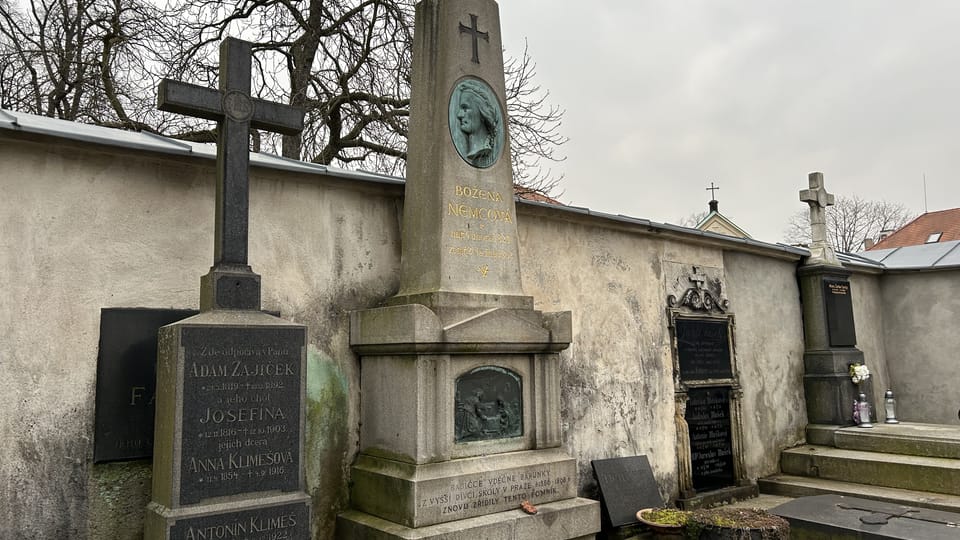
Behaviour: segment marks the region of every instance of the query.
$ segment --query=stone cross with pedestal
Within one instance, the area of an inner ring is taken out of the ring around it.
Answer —
[[[810,208],[811,244],[809,248],[811,253],[808,263],[820,261],[824,264],[840,265],[833,248],[827,241],[826,220],[826,207],[834,205],[834,195],[827,192],[824,186],[823,174],[819,172],[809,173],[809,189],[800,191],[800,200],[807,203]]]
[[[260,312],[260,279],[247,264],[249,131],[252,127],[296,135],[303,127],[303,110],[250,98],[251,44],[228,37],[220,46],[220,91],[164,79],[159,88],[159,109],[218,120],[218,165],[214,265],[201,280],[200,314],[161,328],[159,335],[152,496],[145,523],[145,540],[282,538],[292,540],[307,540],[310,536],[310,507],[305,485],[303,458],[306,357],[306,327]]]
[[[856,385],[851,381],[849,370],[851,365],[865,363],[863,352],[856,348],[856,334],[852,303],[852,290],[849,278],[851,272],[844,268],[827,240],[825,208],[834,204],[834,196],[826,191],[822,172],[809,173],[809,189],[800,190],[800,200],[810,205],[811,238],[810,256],[798,270],[802,298],[805,346],[804,361],[805,368],[804,381],[808,420],[812,424],[828,426],[842,426],[853,424],[853,406],[860,392],[872,398],[869,381]]]
[[[535,538],[552,539],[591,538],[600,529],[599,504],[578,497],[577,462],[561,449],[559,354],[571,342],[571,313],[540,313],[522,292],[498,8],[494,0],[424,0],[417,5],[414,39],[408,163],[403,219],[400,290],[381,307],[351,314],[351,346],[361,357],[361,414],[360,453],[351,473],[351,510],[340,515],[337,526],[338,538]]]

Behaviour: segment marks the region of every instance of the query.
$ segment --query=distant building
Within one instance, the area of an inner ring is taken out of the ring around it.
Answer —
[[[709,213],[694,227],[697,229],[740,238],[751,238],[751,236],[740,228],[732,221],[718,211],[718,200],[711,200],[709,203]]]
[[[896,231],[881,231],[879,239],[875,242],[868,238],[865,242],[865,250],[872,251],[927,244],[950,242],[960,239],[960,208],[924,213]]]

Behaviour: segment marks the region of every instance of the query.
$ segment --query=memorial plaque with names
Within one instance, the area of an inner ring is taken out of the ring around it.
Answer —
[[[732,444],[730,405],[730,387],[712,387],[691,389],[688,392],[688,399],[685,418],[689,431],[693,487],[698,491],[707,491],[734,485],[735,477]]]
[[[225,539],[240,540],[277,540],[309,537],[309,507],[305,504],[287,504],[283,505],[262,507],[252,510],[246,510],[178,520],[170,530],[169,540]]]
[[[153,455],[154,420],[156,385],[157,333],[160,327],[194,315],[196,310],[134,308],[106,308],[101,310],[100,337],[97,371],[94,446],[94,462],[99,463],[147,458]]]
[[[645,455],[630,457],[594,460],[591,463],[599,487],[602,509],[602,517],[606,527],[617,527],[637,523],[636,514],[639,509],[660,507],[664,504],[654,477],[648,459]]]
[[[300,445],[301,347],[305,340],[305,329],[296,327],[256,328],[185,327],[181,345],[184,351],[182,444],[180,504],[191,504],[206,498],[269,490],[292,491],[299,488],[299,474],[302,449]]]
[[[830,279],[823,279],[823,291],[830,347],[852,347],[856,345],[856,338],[850,284],[848,280]]]
[[[681,318],[677,317],[674,322],[676,335],[680,377],[681,381],[732,378],[732,369],[728,327],[728,321]]]

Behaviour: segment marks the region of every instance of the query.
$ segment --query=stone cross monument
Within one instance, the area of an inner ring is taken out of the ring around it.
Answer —
[[[351,345],[361,358],[361,417],[360,454],[351,472],[351,510],[338,517],[338,538],[548,538],[552,539],[591,538],[600,528],[598,503],[578,498],[577,462],[561,449],[559,355],[572,339],[570,312],[540,313],[522,292],[498,7],[493,0],[422,0],[417,6],[414,38],[408,163],[403,218],[400,290],[381,307],[351,314]],[[536,516],[520,510],[524,502],[528,511],[538,507]]]
[[[819,172],[809,173],[809,189],[800,190],[800,200],[807,203],[810,207],[811,241],[810,249],[811,253],[809,264],[816,263],[834,265],[840,265],[833,248],[828,242],[826,228],[826,207],[834,205],[834,195],[827,192],[824,186],[823,174]]]
[[[849,279],[851,272],[843,267],[827,240],[826,223],[826,208],[834,204],[835,197],[825,190],[822,172],[813,172],[808,175],[809,189],[800,190],[800,200],[809,204],[812,239],[809,257],[798,270],[803,309],[805,348],[804,359],[805,370],[804,383],[808,420],[812,424],[820,425],[819,431],[808,431],[808,441],[832,429],[824,426],[843,426],[853,423],[852,412],[857,395],[862,391],[873,398],[869,383],[857,388],[849,377],[849,365],[865,362],[863,352],[856,348],[856,331],[852,305],[852,288]],[[827,445],[833,442],[824,440]]]
[[[303,447],[306,362],[306,328],[260,312],[260,279],[247,265],[249,131],[251,127],[296,134],[302,129],[302,110],[250,97],[251,44],[228,37],[220,47],[220,92],[166,79],[159,85],[159,108],[218,121],[218,165],[214,265],[201,280],[201,314],[161,328],[158,343],[157,388],[152,500],[148,507],[144,538],[150,540],[273,538],[304,540],[310,538],[310,504],[305,489]]]

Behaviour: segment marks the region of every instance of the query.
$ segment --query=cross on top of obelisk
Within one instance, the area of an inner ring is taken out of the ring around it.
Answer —
[[[808,175],[809,189],[799,191],[800,200],[807,203],[810,208],[811,240],[811,259],[817,262],[823,262],[829,264],[840,264],[834,251],[827,241],[826,220],[826,207],[834,205],[835,197],[826,191],[822,172],[813,172]]]
[[[478,43],[478,38],[482,38],[489,43],[489,33],[479,31],[478,26],[478,16],[475,14],[470,14],[471,24],[470,28],[462,23],[459,23],[459,32],[470,34],[472,38],[472,62],[479,64]]]
[[[168,79],[161,81],[158,91],[158,109],[218,121],[217,163],[218,173],[215,232],[214,266],[202,285],[201,309],[259,309],[259,277],[248,267],[249,149],[249,135],[251,127],[291,135],[299,134],[303,128],[303,109],[250,97],[250,88],[252,43],[227,37],[220,45],[219,91]]]

